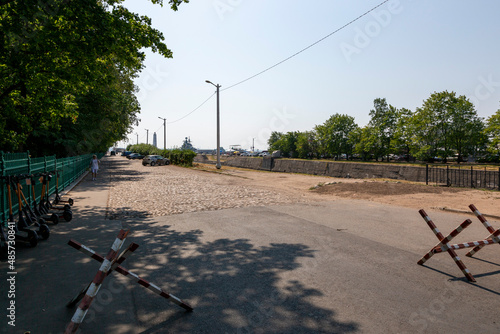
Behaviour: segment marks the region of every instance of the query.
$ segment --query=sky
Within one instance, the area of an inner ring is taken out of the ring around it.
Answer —
[[[320,0],[193,0],[180,6],[178,11],[173,11],[167,6],[161,7],[146,0],[128,0],[123,4],[131,11],[151,18],[153,27],[164,33],[165,43],[173,53],[173,58],[165,58],[146,49],[145,68],[135,82],[140,90],[137,95],[141,105],[140,124],[128,135],[130,144],[152,142],[153,132],[157,133],[158,146],[163,149],[164,137],[163,118],[167,119],[166,148],[180,147],[185,137],[189,137],[194,147],[201,149],[215,149],[217,136],[215,87],[204,81],[208,80],[219,85],[221,146],[227,149],[234,145],[247,149],[266,150],[270,132],[310,131],[336,113],[351,115],[359,126],[365,126],[370,120],[369,114],[375,98],[386,98],[390,105],[415,111],[433,92],[452,91],[471,99],[479,116],[487,118],[500,109],[500,46],[498,34],[500,30],[500,0],[389,0],[363,17],[359,17],[384,1]],[[123,148],[127,143],[121,142],[117,145]]]

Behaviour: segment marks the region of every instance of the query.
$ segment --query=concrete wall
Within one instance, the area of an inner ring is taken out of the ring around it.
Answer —
[[[397,165],[344,162],[335,162],[304,160],[295,160],[253,157],[230,157],[222,164],[228,166],[260,170],[265,170],[279,172],[301,173],[306,174],[327,176],[345,178],[345,177],[360,178],[383,178],[421,182],[425,182],[426,172],[426,167],[420,167]],[[195,158],[195,162],[206,163],[216,163],[200,155]]]
[[[284,172],[290,172],[346,178],[344,177],[361,178],[386,178],[412,181],[425,182],[425,167],[418,167],[397,165],[358,163],[346,162],[342,163],[338,162],[314,161],[299,160],[275,160],[273,171]]]

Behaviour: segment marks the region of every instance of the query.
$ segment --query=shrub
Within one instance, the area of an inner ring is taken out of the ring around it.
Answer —
[[[172,164],[189,167],[193,167],[193,161],[196,154],[194,151],[190,150],[172,149],[174,150],[170,150],[162,151],[161,155],[167,156]]]
[[[174,150],[162,150],[150,144],[139,144],[135,145],[128,145],[127,150],[144,155],[161,155],[169,158],[172,164],[177,165],[189,167],[193,167],[193,161],[196,154],[194,151],[190,150],[172,149]]]

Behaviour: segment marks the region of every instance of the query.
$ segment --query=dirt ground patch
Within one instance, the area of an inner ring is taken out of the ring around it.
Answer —
[[[214,165],[204,164],[197,164],[195,169],[216,173],[233,177],[232,184],[249,185],[299,197],[305,201],[335,200],[340,198],[356,200],[365,200],[387,204],[413,208],[417,210],[422,209],[439,209],[462,212],[471,212],[468,208],[469,204],[474,204],[483,214],[500,218],[500,192],[496,191],[446,187],[401,181],[364,179],[346,179],[300,174],[267,172],[236,168],[223,166],[221,170],[216,170]]]
[[[348,197],[357,194],[358,198],[363,197],[368,199],[375,195],[380,196],[406,195],[417,194],[453,194],[463,191],[455,188],[448,188],[433,186],[428,186],[424,185],[398,182],[380,181],[379,182],[371,181],[369,182],[354,182],[346,183],[340,182],[319,186],[311,191],[321,194],[330,194]]]

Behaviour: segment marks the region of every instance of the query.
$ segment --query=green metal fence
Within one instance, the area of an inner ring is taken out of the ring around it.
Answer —
[[[86,171],[92,158],[92,154],[57,159],[56,156],[49,156],[34,158],[30,157],[29,152],[21,153],[6,153],[0,152],[0,172],[2,177],[6,176],[33,175],[37,176],[41,173],[51,172],[53,176],[49,184],[49,194],[52,195],[55,191],[57,185],[59,193],[66,188]],[[8,190],[6,181],[3,177],[0,181],[1,192],[0,203],[0,221],[5,227],[9,216]],[[27,183],[27,179],[21,179],[20,183],[24,194],[29,203],[33,203],[33,194],[30,187]],[[35,200],[38,204],[41,198],[42,184],[38,178],[35,178]],[[19,204],[14,189],[11,189],[12,206],[14,215],[18,214]],[[105,154],[97,154],[99,159]]]

